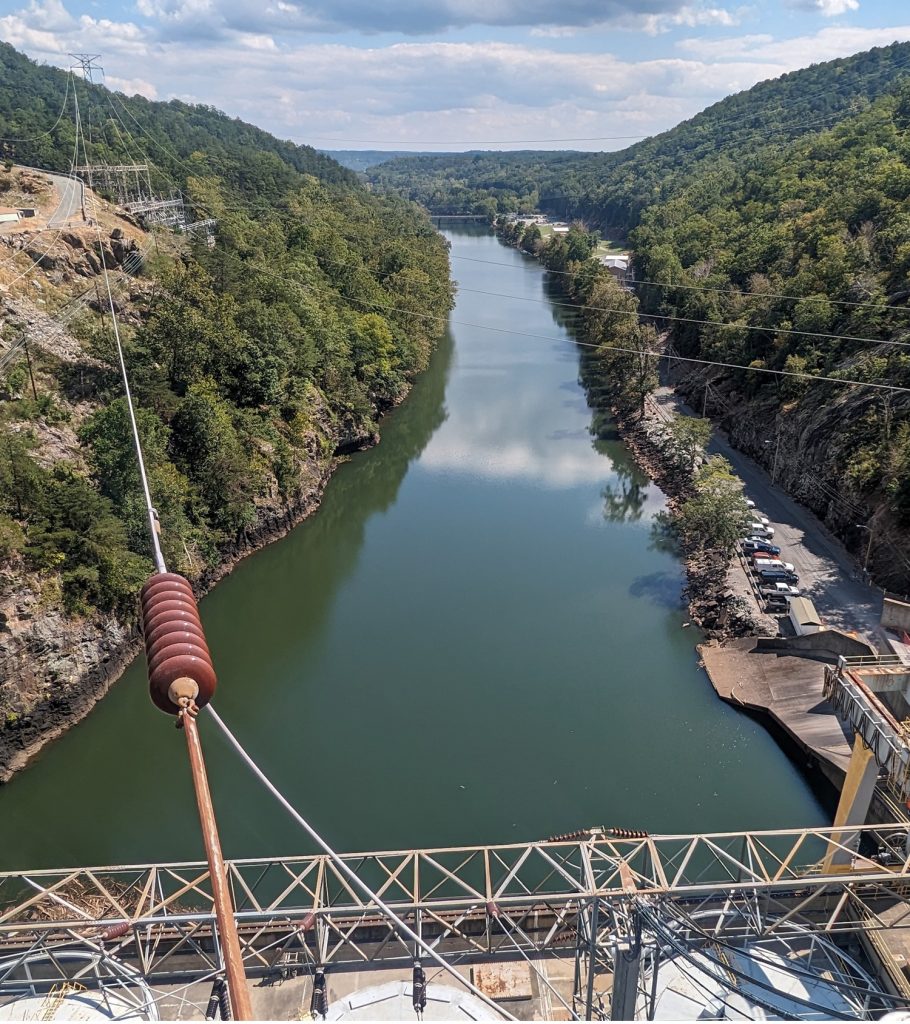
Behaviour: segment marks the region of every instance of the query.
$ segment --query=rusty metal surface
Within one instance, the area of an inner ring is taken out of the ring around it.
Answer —
[[[227,873],[214,814],[197,724],[192,714],[185,714],[183,720],[197,804],[211,883],[212,897],[233,1015],[236,1020],[253,1020],[251,1006]]]

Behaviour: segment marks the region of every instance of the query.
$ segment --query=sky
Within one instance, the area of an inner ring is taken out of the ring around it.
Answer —
[[[212,105],[288,139],[326,149],[464,150],[529,148],[611,150],[670,127],[725,96],[792,70],[910,37],[910,0],[122,0],[0,0],[0,37],[37,61],[68,68],[70,52],[100,53],[107,86],[127,93]]]

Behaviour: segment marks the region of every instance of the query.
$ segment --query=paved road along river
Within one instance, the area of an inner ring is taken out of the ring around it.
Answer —
[[[547,304],[545,275],[538,266],[476,227],[452,229],[453,271],[462,287],[450,332],[407,401],[384,422],[380,447],[355,457],[333,477],[319,512],[287,538],[247,560],[201,604],[220,679],[219,710],[275,781],[339,848],[350,850],[528,840],[595,824],[672,832],[815,825],[827,817],[797,770],[763,727],[717,700],[696,663],[694,629],[683,629],[682,566],[651,529],[663,495],[636,470],[619,440],[592,441],[589,410],[577,381],[578,356],[562,313]],[[142,662],[132,667],[93,713],[0,792],[0,866],[5,868],[139,862],[202,856],[182,736],[149,704]],[[310,848],[202,718],[203,738],[227,855],[307,852]],[[492,299],[468,287],[518,297]]]

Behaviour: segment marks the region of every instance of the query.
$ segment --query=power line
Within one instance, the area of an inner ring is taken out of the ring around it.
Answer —
[[[799,301],[822,294],[830,304],[854,307],[870,307],[878,309],[910,314],[910,305],[893,305],[868,302],[834,299],[824,293],[818,292],[800,296],[769,292],[751,292],[731,287],[689,285],[671,282],[661,282],[648,279],[628,278],[629,283],[656,287],[668,290],[688,290],[719,293],[729,296],[738,296],[749,299],[772,298]],[[450,258],[506,268],[511,268],[512,264],[449,253]],[[564,276],[574,276],[573,272],[545,268],[548,273]],[[531,256],[535,255],[518,248],[519,253]]]
[[[599,307],[555,300],[541,300],[520,296],[511,296],[463,287],[464,291],[474,291],[503,298],[510,298],[561,305],[578,309],[586,309],[623,315],[648,316],[661,320],[690,323],[699,325],[760,331],[768,333],[821,338],[825,340],[851,341],[866,344],[910,348],[910,342],[903,342],[821,332],[799,331],[794,329],[766,327],[761,325],[749,325],[697,319],[668,314],[643,314],[638,311],[630,311]],[[121,107],[131,118],[138,127],[154,141],[154,137],[138,122],[116,94],[110,94],[115,98]],[[163,144],[157,143],[182,165],[189,166],[173,150],[169,150]],[[345,267],[351,264],[337,264]],[[320,260],[320,264],[330,261]],[[124,130],[129,134],[124,124]],[[249,208],[251,204],[244,204]]]
[[[757,372],[814,381],[823,381],[903,393],[910,392],[910,388],[893,385],[842,378],[762,367],[749,366],[693,357],[675,356],[680,360],[706,366],[716,366],[726,369],[740,370],[746,372]],[[424,314],[376,303],[338,295],[341,301],[423,319],[433,320],[443,323],[452,323],[504,333],[540,338],[544,340],[553,340],[543,336],[480,324],[457,321],[431,314]],[[753,330],[762,330],[773,333],[781,333],[771,328],[751,327],[747,325],[715,323],[687,318],[672,317],[665,315],[659,319],[677,320],[715,326]],[[630,349],[614,346],[576,341],[578,346],[635,355],[650,354],[656,356],[660,353],[643,353],[639,350]],[[242,263],[245,269],[286,281],[286,277],[245,262],[237,254],[223,250],[224,254]],[[110,94],[118,101],[123,109],[143,132],[156,141],[121,102],[116,94]],[[889,344],[876,339],[850,338],[844,335],[842,340],[854,340],[872,344]],[[621,310],[610,310],[603,307],[602,311],[619,313],[623,315],[633,315],[637,317],[644,315],[637,311]],[[173,151],[169,151],[179,162],[184,163]],[[793,331],[796,335],[806,333]],[[822,337],[839,338],[833,335]],[[168,151],[166,147],[159,143],[164,150]],[[485,293],[495,296],[497,293]],[[307,288],[303,283],[300,287]],[[895,345],[903,344],[894,342]],[[499,297],[511,297],[500,295]]]
[[[568,301],[563,301],[547,298],[543,299],[488,291],[462,286],[461,290],[495,297],[532,302],[540,304],[563,306],[579,310],[588,310],[613,314],[627,315],[707,326],[790,335],[820,338],[827,340],[849,341],[875,345],[886,345],[910,348],[910,342],[905,342],[820,332],[806,331],[732,322],[716,321],[662,314],[590,305]]]
[[[295,821],[326,854],[338,870],[378,908],[398,930],[472,993],[499,1014],[514,1022],[515,1017],[491,999],[472,983],[457,972],[436,950],[433,946],[429,945],[394,912],[347,863],[309,822],[295,809],[247,752],[209,702],[207,708],[213,720],[226,739],[250,770]]]
[[[573,344],[586,348],[657,358],[666,358],[703,365],[750,372],[758,372],[802,379],[871,388],[899,393],[910,393],[910,388],[893,385],[836,377],[736,364],[679,355],[672,356],[657,352],[573,340]],[[452,319],[431,314],[425,314],[347,297],[341,297],[346,301],[405,315],[513,335],[528,337],[553,342],[553,337],[488,325]]]
[[[146,510],[154,561],[158,572],[163,573],[167,571],[159,540],[157,515],[152,503],[143,450],[129,382],[129,378],[123,349],[106,260],[97,209],[95,209],[94,220],[103,275],[124,391]],[[81,131],[81,124],[78,102],[78,91],[74,85],[74,92],[77,146]],[[88,162],[83,135],[83,151]]]
[[[370,145],[431,145],[435,146],[454,145],[521,145],[578,142],[638,140],[655,138],[675,130],[697,131],[703,127],[714,129],[729,124],[742,125],[743,118],[734,115],[726,118],[695,123],[696,119],[707,113],[711,106],[672,127],[646,135],[627,135],[526,140],[449,140],[445,141],[369,140],[310,135],[308,138],[326,141]],[[755,134],[768,134],[792,128],[812,127],[848,116],[855,107],[851,104],[845,111],[813,121],[781,125],[756,131]],[[884,60],[876,74],[892,74],[910,65],[910,57],[889,64]],[[830,95],[830,88],[825,87],[802,95],[800,99],[804,102],[808,99]],[[782,104],[774,109],[762,112],[761,116],[763,120],[789,108]],[[752,90],[743,90],[739,96]]]
[[[637,141],[656,138],[678,129],[692,127],[692,120],[705,112],[701,110],[691,118],[669,128],[643,135],[624,135],[538,139],[458,140],[437,141],[421,139],[417,141],[401,140],[374,140],[341,138],[328,136],[308,135],[308,139],[350,144],[371,145],[484,146],[530,145],[577,142],[622,141]],[[756,130],[755,134],[761,135],[828,124],[841,118],[842,114],[833,114],[815,121],[786,124],[762,130]],[[709,127],[714,128],[735,121],[739,123],[742,119],[731,118],[712,122]],[[418,150],[409,155],[416,157],[423,155]],[[556,198],[579,198],[558,195]],[[480,188],[491,188],[496,186],[476,186]],[[462,156],[467,154],[457,153],[450,155]],[[616,154],[621,154],[625,150],[618,150]],[[451,154],[441,153],[440,156]]]

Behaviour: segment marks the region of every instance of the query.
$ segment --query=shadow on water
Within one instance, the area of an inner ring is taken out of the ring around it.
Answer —
[[[247,738],[287,734],[286,714],[292,716],[291,741],[277,763],[284,778],[294,775],[293,763],[311,730],[331,727],[331,723],[307,721],[304,709],[271,699],[287,678],[303,677],[302,653],[319,650],[332,605],[355,569],[370,519],[390,511],[408,469],[446,418],[445,389],[453,358],[453,339],[447,331],[404,406],[393,411],[382,423],[382,442],[377,448],[355,455],[332,476],[318,512],[282,540],[246,559],[201,602],[201,612],[219,676],[218,708]],[[1,868],[181,859],[201,854],[182,736],[148,703],[145,658],[140,656],[86,719],[45,750],[29,768],[0,790]],[[297,837],[241,770],[203,715],[200,720],[223,842],[227,853],[300,850]],[[263,673],[263,652],[267,652],[267,670]]]
[[[657,572],[636,578],[629,588],[630,596],[644,598],[656,605],[664,608],[677,609],[683,608],[685,603],[681,595],[678,575],[665,572]]]
[[[368,451],[357,453],[333,475],[317,513],[295,531],[294,543],[269,546],[246,561],[201,603],[209,639],[230,664],[230,676],[255,671],[256,648],[266,645],[272,655],[280,655],[284,647],[292,657],[323,632],[325,620],[341,587],[356,567],[370,519],[388,512],[394,506],[409,466],[418,458],[437,429],[446,421],[445,390],[453,355],[453,340],[448,330],[440,341],[427,370],[418,378],[404,407],[395,410],[383,421],[381,444]],[[234,617],[238,605],[245,606],[248,627],[256,631],[257,645],[246,645],[237,638]],[[258,594],[285,593],[289,599],[260,601]],[[242,592],[258,595],[255,604],[244,600]]]

